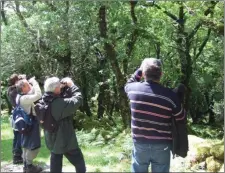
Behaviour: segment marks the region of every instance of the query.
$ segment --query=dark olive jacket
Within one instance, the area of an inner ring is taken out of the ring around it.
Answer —
[[[57,131],[58,132],[53,133],[47,132],[49,131],[44,130],[45,137],[45,141],[48,149],[52,152],[56,154],[62,154],[74,149],[78,148],[78,144],[75,132],[73,126],[73,115],[74,117],[76,111],[82,103],[82,95],[77,86],[73,86],[68,90],[70,90],[71,96],[70,98],[61,97],[55,98],[51,104],[51,109],[52,115],[54,118],[58,123],[59,127]]]

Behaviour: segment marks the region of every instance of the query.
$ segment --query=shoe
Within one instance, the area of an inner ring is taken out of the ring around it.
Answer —
[[[43,169],[41,167],[33,165],[28,165],[25,170],[26,173],[40,173]]]
[[[23,168],[23,173],[26,173],[26,169],[28,168],[24,167]]]
[[[13,159],[13,164],[19,164],[23,163],[23,158],[20,156],[14,156]]]

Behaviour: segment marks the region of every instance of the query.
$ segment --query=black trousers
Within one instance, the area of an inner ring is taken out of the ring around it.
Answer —
[[[14,157],[21,157],[22,155],[21,139],[21,134],[17,131],[13,130],[14,135],[13,142],[13,146],[12,150]]]
[[[50,172],[62,172],[62,167],[63,155],[69,160],[71,164],[75,166],[75,168],[76,172],[85,173],[86,171],[85,161],[84,160],[83,155],[80,149],[79,148],[74,150],[73,150],[63,154],[56,154],[51,152],[50,167]]]

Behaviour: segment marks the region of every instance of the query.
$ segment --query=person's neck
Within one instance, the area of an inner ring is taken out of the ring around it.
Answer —
[[[152,82],[160,84],[160,81],[156,80],[150,80],[152,79],[149,80],[145,79],[145,82]]]

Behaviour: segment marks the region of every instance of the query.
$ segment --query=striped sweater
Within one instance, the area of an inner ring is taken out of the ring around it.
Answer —
[[[171,124],[171,117],[175,116],[177,123],[183,123],[186,121],[186,117],[185,112],[181,105],[180,101],[178,99],[177,95],[170,89],[163,86],[158,83],[151,81],[144,82],[140,82],[140,76],[141,71],[137,70],[133,76],[129,79],[125,87],[125,91],[127,94],[130,101],[130,105],[132,117],[131,125],[133,141],[135,142],[150,143],[172,143]]]

